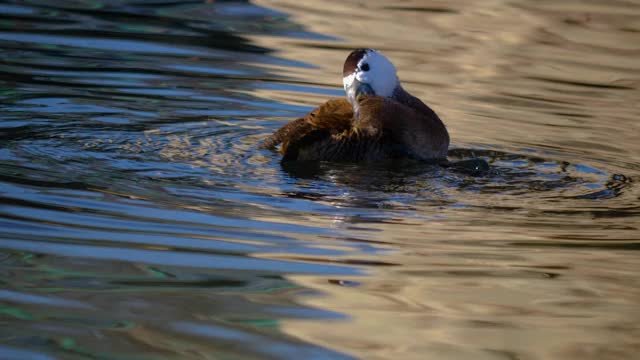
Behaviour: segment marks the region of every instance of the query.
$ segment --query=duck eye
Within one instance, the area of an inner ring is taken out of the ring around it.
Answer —
[[[365,63],[361,65],[361,70],[364,71],[365,71],[365,72],[370,70],[369,64],[367,63]]]

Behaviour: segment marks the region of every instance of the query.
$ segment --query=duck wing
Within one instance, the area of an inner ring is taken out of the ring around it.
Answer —
[[[345,99],[331,99],[313,110],[308,114],[285,125],[270,136],[261,144],[261,148],[274,149],[277,145],[282,144],[281,151],[283,155],[283,161],[290,160],[322,160],[327,157],[321,155],[329,151],[332,143],[334,143],[333,136],[346,132],[352,127],[353,113],[351,104]]]
[[[407,93],[407,98],[402,102],[390,98],[372,97],[362,97],[358,99],[359,108],[357,124],[358,130],[371,136],[377,135],[381,142],[391,149],[391,157],[408,157],[421,160],[427,160],[446,159],[449,142],[449,136],[445,126],[436,113],[421,101]]]

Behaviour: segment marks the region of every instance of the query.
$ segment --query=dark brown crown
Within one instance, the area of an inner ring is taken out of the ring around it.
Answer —
[[[358,64],[362,58],[367,52],[370,49],[360,48],[351,52],[345,61],[343,69],[343,78],[353,73],[356,69]]]

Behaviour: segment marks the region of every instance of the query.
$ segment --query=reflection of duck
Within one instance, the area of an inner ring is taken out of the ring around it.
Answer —
[[[283,160],[375,161],[396,158],[413,158],[421,160],[440,160],[446,158],[449,141],[449,136],[445,126],[436,113],[420,100],[407,92],[401,87],[394,65],[380,52],[370,49],[356,49],[346,59],[343,70],[343,83],[348,99],[331,99],[303,117],[289,123],[265,140],[262,146],[266,148],[274,148],[282,142]]]

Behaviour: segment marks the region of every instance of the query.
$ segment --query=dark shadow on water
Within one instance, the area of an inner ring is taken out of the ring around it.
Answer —
[[[607,174],[601,170],[584,165],[546,158],[536,154],[507,153],[495,150],[463,148],[456,148],[449,151],[448,160],[437,163],[428,163],[407,159],[392,160],[380,163],[351,163],[308,161],[287,161],[280,164],[282,170],[292,178],[302,180],[327,181],[340,186],[344,186],[361,191],[389,193],[404,192],[419,194],[444,188],[455,188],[460,191],[469,191],[488,194],[514,194],[546,192],[565,191],[584,187],[588,191],[578,191],[577,195],[562,195],[563,198],[584,199],[608,199],[617,197],[634,182],[622,174]],[[599,179],[595,184],[591,178],[595,176]],[[312,193],[304,195],[313,199]]]
[[[403,176],[415,176],[422,172],[426,173],[447,169],[450,171],[475,176],[481,176],[487,174],[490,170],[490,166],[484,159],[478,158],[470,158],[468,159],[449,161],[424,162],[408,159],[397,159],[389,160],[378,163],[350,163],[315,161],[285,161],[281,162],[281,168],[290,176],[302,179],[318,179],[329,172],[337,170],[346,172],[353,171],[351,177],[364,181],[354,181],[354,183],[362,183],[366,184],[380,182],[380,184],[397,179]],[[367,182],[365,178],[369,179]]]

